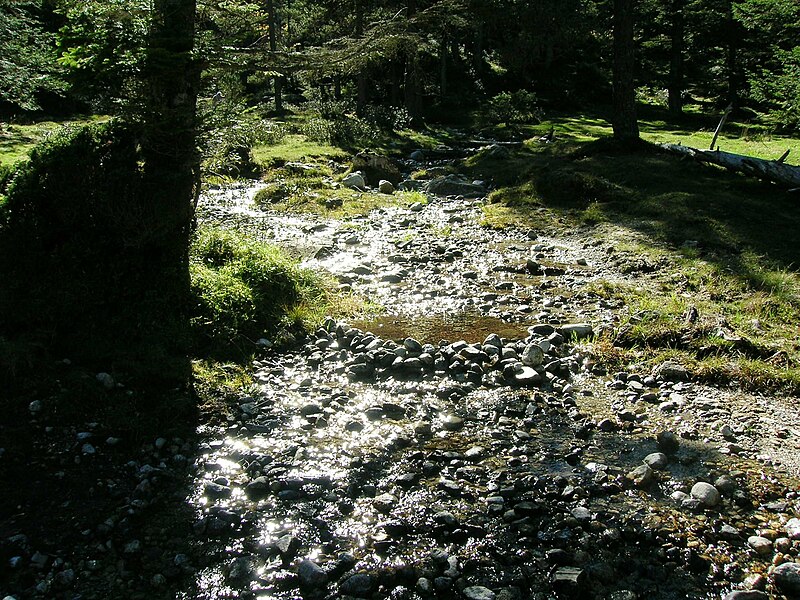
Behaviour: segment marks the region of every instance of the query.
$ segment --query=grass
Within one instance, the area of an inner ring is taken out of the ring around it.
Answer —
[[[109,118],[102,116],[94,116],[83,119],[79,119],[63,122],[43,121],[30,124],[1,124],[0,129],[0,167],[10,167],[18,162],[26,160],[31,149],[51,134],[63,126],[78,125],[104,121]]]
[[[326,160],[320,160],[328,157],[318,157],[306,162],[308,169],[297,169],[289,166],[275,167],[266,171],[263,178],[267,185],[255,195],[254,201],[263,207],[282,212],[319,214],[331,218],[344,219],[365,215],[378,208],[393,206],[406,207],[417,202],[427,203],[427,198],[423,193],[398,191],[393,194],[383,194],[376,191],[361,191],[344,187],[339,183],[344,172],[335,173]],[[279,152],[282,145],[275,146],[275,153]]]
[[[334,160],[345,160],[350,154],[345,150],[335,146],[319,143],[310,140],[300,133],[287,135],[280,143],[273,145],[259,144],[252,148],[253,161],[264,170],[282,165],[288,162],[302,162],[322,158]]]
[[[747,387],[783,388],[800,394],[800,272],[800,207],[795,196],[772,185],[679,159],[661,152],[652,142],[679,142],[704,148],[710,143],[716,118],[690,118],[691,125],[672,125],[659,114],[648,114],[640,123],[644,144],[622,149],[609,142],[611,128],[603,118],[560,116],[540,125],[533,136],[503,164],[476,157],[466,162],[464,169],[477,178],[493,177],[496,188],[484,208],[483,224],[495,227],[522,226],[559,232],[584,230],[632,261],[644,257],[656,266],[656,285],[621,285],[612,281],[594,284],[592,292],[602,297],[612,297],[625,303],[627,316],[609,339],[596,341],[597,353],[606,353],[618,367],[633,363],[653,365],[667,357],[678,358],[700,377],[712,381],[736,381]],[[800,139],[779,136],[745,123],[729,124],[717,144],[727,151],[775,159],[790,147],[792,156],[800,157]],[[537,138],[554,126],[557,141],[542,145]],[[694,306],[701,318],[690,324],[683,317]]]

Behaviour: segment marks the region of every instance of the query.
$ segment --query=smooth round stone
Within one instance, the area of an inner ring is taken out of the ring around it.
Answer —
[[[737,590],[731,592],[724,596],[723,600],[768,600],[769,596],[765,592],[754,590]]]
[[[659,452],[648,454],[644,459],[644,463],[654,470],[664,470],[667,466],[669,460],[666,454]]]
[[[301,586],[307,588],[320,588],[326,586],[328,581],[328,574],[318,565],[312,561],[307,559],[302,561],[298,566],[297,571]]]
[[[464,421],[462,418],[452,415],[448,415],[443,421],[443,426],[445,430],[452,431],[456,431],[462,429],[464,426]]]
[[[782,593],[791,598],[795,598],[800,597],[800,563],[790,563],[786,562],[776,567],[771,576],[774,584]]]
[[[793,540],[800,540],[800,519],[796,518],[793,518],[788,520],[785,526],[785,530],[789,538]]]
[[[680,444],[678,437],[674,432],[664,431],[657,434],[657,442],[661,451],[667,454],[673,454],[678,451]]]
[[[367,573],[356,573],[340,583],[339,587],[339,591],[343,594],[360,598],[369,598],[378,586],[378,581],[374,575]]]
[[[392,508],[397,505],[398,501],[397,497],[391,494],[386,493],[378,496],[373,500],[373,506],[377,511],[385,514],[391,511]]]
[[[524,350],[521,357],[521,360],[524,365],[532,367],[540,366],[543,362],[544,358],[544,353],[540,346],[536,344],[529,344]]]
[[[691,488],[691,496],[701,502],[704,506],[711,507],[716,506],[720,501],[720,495],[718,490],[712,485],[706,482],[698,482]]]
[[[463,592],[464,597],[470,600],[495,600],[496,594],[491,590],[482,586],[471,586],[464,589]]]
[[[747,541],[748,544],[755,552],[761,556],[765,556],[771,554],[773,550],[773,543],[769,539],[759,536],[750,536]]]
[[[648,487],[655,482],[656,476],[653,470],[648,465],[644,464],[627,473],[627,477],[636,487],[643,488]]]

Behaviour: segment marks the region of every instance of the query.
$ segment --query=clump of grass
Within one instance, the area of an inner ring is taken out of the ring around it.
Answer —
[[[195,308],[191,323],[197,351],[225,356],[235,354],[245,355],[254,348],[258,339],[276,333],[280,328],[292,325],[293,321],[288,318],[289,312],[304,303],[312,305],[325,303],[326,291],[320,278],[308,270],[302,269],[279,249],[234,232],[212,228],[203,228],[193,243],[190,270]]]
[[[235,416],[238,402],[243,394],[256,391],[251,368],[246,365],[235,362],[229,362],[210,359],[192,361],[192,373],[194,385],[194,391],[197,399],[198,409],[203,421],[211,424],[226,423]]]

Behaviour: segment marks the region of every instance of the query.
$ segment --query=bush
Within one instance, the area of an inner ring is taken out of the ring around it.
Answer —
[[[68,129],[58,132],[33,150],[29,161],[19,166],[10,182],[0,232],[0,333],[10,341],[32,336],[57,356],[68,357],[108,371],[116,367],[152,379],[182,377],[177,373],[186,367],[182,312],[186,303],[187,257],[180,241],[164,233],[164,215],[158,211],[159,194],[143,184],[137,131],[116,122]]]
[[[540,123],[542,116],[542,112],[538,105],[538,99],[535,93],[522,90],[512,92],[502,92],[493,97],[489,102],[487,116],[492,122],[509,124],[520,123]]]
[[[376,126],[355,116],[346,116],[332,120],[320,117],[311,119],[302,127],[302,132],[309,140],[319,143],[348,148],[370,146],[378,140],[381,132]]]
[[[305,301],[317,302],[323,294],[321,285],[310,272],[301,269],[279,249],[234,232],[207,227],[200,232],[191,248],[191,271],[194,308],[191,321],[196,350],[228,356],[235,351],[246,354],[245,348],[261,337],[272,334],[280,327],[286,325],[286,313]]]

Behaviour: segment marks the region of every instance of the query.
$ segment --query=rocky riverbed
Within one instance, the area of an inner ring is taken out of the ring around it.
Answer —
[[[385,308],[378,319],[347,323],[330,318],[308,337],[279,352],[263,339],[264,352],[252,365],[256,386],[243,392],[223,425],[201,425],[196,440],[158,438],[141,445],[124,465],[113,462],[121,442],[99,424],[68,431],[42,416],[42,406],[30,406],[31,419],[51,436],[52,460],[65,480],[86,465],[114,464],[113,476],[84,484],[106,499],[105,510],[76,519],[76,532],[40,548],[28,533],[4,527],[2,592],[17,598],[442,598],[491,599],[556,598],[800,598],[800,519],[798,491],[800,420],[792,399],[699,385],[681,365],[667,362],[652,371],[604,372],[589,352],[590,337],[619,324],[626,307],[590,292],[594,281],[630,281],[647,288],[669,277],[662,266],[614,249],[615,230],[546,236],[514,228],[496,232],[480,225],[482,198],[430,196],[430,202],[382,210],[345,222],[260,212],[249,204],[255,188],[244,186],[208,193],[200,208],[201,218],[245,229],[290,249],[309,266],[333,273],[344,292],[362,295]]]

